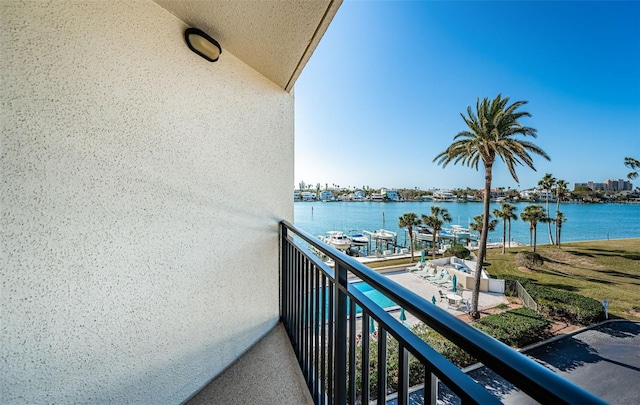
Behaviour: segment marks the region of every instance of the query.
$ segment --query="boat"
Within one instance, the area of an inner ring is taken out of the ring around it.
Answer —
[[[346,250],[350,248],[352,242],[350,238],[342,232],[338,231],[329,231],[326,236],[321,239],[326,243],[335,248],[339,250]]]
[[[367,246],[370,240],[368,237],[361,233],[357,233],[357,232],[358,231],[354,230],[349,232],[349,237],[351,240],[351,244],[354,246]]]
[[[371,238],[378,240],[383,240],[390,241],[394,239],[397,235],[397,233],[383,229],[379,229],[379,230],[368,232],[370,231],[363,231],[364,234],[369,234]]]

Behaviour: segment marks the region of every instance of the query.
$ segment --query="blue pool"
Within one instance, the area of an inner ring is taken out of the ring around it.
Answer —
[[[367,284],[363,282],[358,282],[352,284],[352,285],[370,299],[379,306],[384,309],[392,307],[397,306],[393,301],[372,287]],[[356,311],[358,314],[362,312],[361,308],[358,306],[356,306]]]

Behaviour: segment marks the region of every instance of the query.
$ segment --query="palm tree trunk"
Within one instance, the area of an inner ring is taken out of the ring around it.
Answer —
[[[533,252],[536,252],[537,236],[537,230],[535,225],[533,228]]]
[[[508,221],[508,234],[509,248],[511,248],[511,218],[509,218]]]
[[[503,218],[503,237],[502,250],[502,254],[505,254],[506,238],[506,220],[507,219]]]
[[[547,191],[546,196],[546,211],[547,218],[550,218],[549,205],[549,191]],[[547,222],[548,226],[548,234],[551,246],[552,245],[554,245],[554,243],[551,231],[551,222]]]
[[[436,242],[436,230],[434,226],[433,230],[432,239],[432,259],[435,260],[436,256],[435,248]]]
[[[557,245],[560,250],[561,247],[561,241],[560,243],[561,237],[561,225],[558,224],[557,227]]]
[[[411,258],[410,262],[413,262],[414,256],[413,236],[413,235],[411,226],[410,228],[409,226],[409,230],[410,246]]]
[[[474,288],[472,294],[472,303],[471,314],[472,318],[477,319],[481,316],[478,310],[479,291],[483,265],[486,254],[486,246],[488,235],[488,230],[490,202],[490,193],[492,177],[492,164],[487,165],[485,162],[485,188],[483,206],[484,213],[483,218],[483,226],[481,232],[478,254],[476,267]]]

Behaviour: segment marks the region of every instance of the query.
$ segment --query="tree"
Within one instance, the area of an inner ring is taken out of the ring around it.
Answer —
[[[436,240],[437,234],[442,228],[443,222],[451,222],[452,219],[446,208],[441,208],[438,206],[431,206],[431,215],[429,216],[422,214],[422,222],[423,224],[432,228],[432,256],[435,260],[436,250]]]
[[[406,213],[399,217],[399,222],[398,224],[399,228],[407,228],[409,233],[410,243],[411,258],[411,262],[413,262],[414,253],[413,232],[413,227],[420,225],[422,221],[418,217],[416,213],[410,212],[411,213]]]
[[[509,241],[509,247],[511,247],[510,244],[511,237],[510,235],[511,227],[510,220],[517,220],[517,217],[514,213],[517,208],[513,205],[508,203],[502,203],[500,210],[494,208],[493,214],[495,217],[503,220],[503,236],[502,253],[505,254],[505,248],[507,240]],[[507,224],[508,222],[509,233],[507,239],[506,230]]]
[[[535,171],[531,153],[537,154],[549,160],[549,156],[541,149],[531,142],[516,138],[520,136],[537,138],[536,129],[524,126],[518,121],[524,117],[531,117],[530,113],[518,110],[527,101],[518,101],[509,105],[509,97],[503,98],[500,93],[494,100],[477,98],[475,113],[469,105],[467,109],[467,116],[460,114],[469,129],[459,133],[454,137],[454,141],[446,150],[435,157],[433,161],[445,167],[451,162],[455,164],[459,163],[477,169],[481,160],[484,167],[485,177],[483,204],[483,228],[480,239],[472,300],[471,316],[479,319],[478,304],[479,290],[482,270],[486,253],[490,204],[490,196],[492,177],[492,169],[496,158],[500,158],[506,165],[513,179],[518,183],[518,179],[515,169],[517,165],[525,165]]]
[[[636,170],[640,169],[640,161],[636,159],[629,157],[625,157],[625,164],[624,165],[635,171],[630,172],[627,176],[629,180],[633,180],[637,178],[638,176],[638,171]]]
[[[556,229],[556,236],[557,248],[561,248],[560,242],[561,238],[561,233],[562,223],[567,221],[567,217],[564,217],[563,213],[557,210],[556,215],[555,221]]]
[[[474,222],[469,224],[469,228],[474,231],[480,232],[481,233],[483,229],[484,225],[484,214],[480,214],[474,217]],[[498,220],[494,219],[489,219],[491,220],[487,222],[488,230],[489,231],[494,231],[497,225],[498,221]],[[489,217],[491,218],[491,214],[489,214]]]
[[[549,197],[556,183],[556,179],[550,173],[546,173],[542,179],[537,183],[545,192],[546,198],[546,216],[550,218],[549,205]],[[548,226],[548,232],[550,244],[554,244],[551,231],[551,222],[547,222]]]
[[[544,211],[543,207],[539,205],[531,205],[526,207],[520,215],[521,219],[526,222],[529,222],[530,226],[530,243],[533,247],[533,252],[536,252],[537,238],[537,226],[538,222],[543,222],[547,218]]]
[[[556,181],[554,192],[556,199],[556,219],[559,211],[559,207],[561,199],[567,195],[568,191],[568,182],[560,179]],[[557,224],[558,223],[554,222],[556,226],[556,243],[559,248],[559,242],[557,238],[558,232],[557,228]]]

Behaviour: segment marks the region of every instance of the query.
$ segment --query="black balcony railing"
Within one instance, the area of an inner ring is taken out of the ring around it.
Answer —
[[[281,317],[292,344],[315,404],[367,404],[373,399],[384,405],[390,384],[396,388],[398,405],[408,404],[409,398],[409,355],[413,356],[422,365],[423,403],[436,403],[438,395],[438,380],[455,395],[453,402],[487,404],[501,402],[482,385],[477,383],[392,316],[348,282],[348,272],[364,281],[431,328],[537,401],[556,404],[568,403],[583,404],[605,403],[598,398],[502,343],[456,318],[419,296],[315,238],[284,220],[281,225]],[[309,251],[311,246],[335,262],[333,269]],[[393,339],[398,343],[397,358],[389,358],[388,344]],[[370,326],[373,320],[379,326],[374,334]],[[390,363],[394,365],[393,375],[388,375]],[[370,374],[378,374],[375,381],[370,380]],[[369,372],[372,365],[377,373]]]

